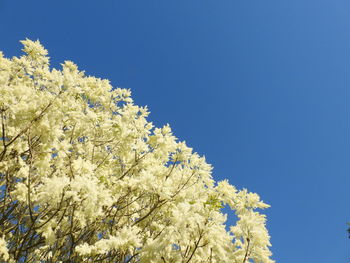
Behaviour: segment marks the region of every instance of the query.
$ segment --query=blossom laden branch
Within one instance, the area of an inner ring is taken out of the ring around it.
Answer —
[[[86,75],[71,61],[64,62],[60,70],[50,68],[47,52],[38,41],[23,40],[25,55],[9,59],[0,54],[0,115],[1,119],[0,166],[0,262],[117,262],[121,263],[152,262],[195,263],[250,262],[272,263],[269,238],[266,226],[266,218],[258,209],[268,208],[257,195],[244,190],[240,191],[226,181],[216,182],[211,175],[212,167],[200,156],[174,136],[169,125],[159,128],[155,127],[147,119],[149,113],[147,107],[139,107],[133,103],[130,90],[111,87],[109,81]],[[220,210],[227,204],[239,219],[226,231],[226,215]]]

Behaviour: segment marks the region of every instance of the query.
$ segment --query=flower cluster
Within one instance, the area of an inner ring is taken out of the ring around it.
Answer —
[[[62,64],[62,70],[50,69],[47,52],[38,41],[24,40],[24,56],[7,59],[0,53],[0,209],[0,261],[13,262],[191,262],[256,262],[271,263],[269,236],[265,226],[266,217],[255,210],[269,207],[255,194],[238,190],[226,181],[216,183],[211,176],[212,167],[200,156],[173,135],[170,127],[155,128],[147,119],[149,113],[146,107],[140,107],[134,104],[129,90],[111,87],[109,81],[85,75],[74,63],[67,61]],[[225,226],[226,216],[221,210],[226,204],[236,214],[237,222],[229,229]]]

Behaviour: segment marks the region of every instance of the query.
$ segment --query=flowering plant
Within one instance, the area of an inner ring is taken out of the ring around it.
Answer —
[[[265,216],[255,210],[269,207],[260,200],[258,195],[244,190],[239,191],[226,181],[215,183],[211,175],[212,167],[202,158],[184,143],[177,140],[168,125],[156,129],[146,118],[149,113],[147,108],[134,105],[129,90],[111,87],[109,81],[85,75],[74,63],[67,61],[62,64],[62,70],[50,69],[47,52],[38,41],[24,40],[24,56],[7,59],[0,52],[0,116],[1,120],[0,165],[0,259],[10,262],[203,262],[259,262],[270,263],[269,236],[265,226]],[[238,217],[235,225],[226,230],[226,216],[220,209],[227,204]]]

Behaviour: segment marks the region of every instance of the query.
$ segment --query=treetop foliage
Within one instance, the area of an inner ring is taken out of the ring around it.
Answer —
[[[254,262],[272,263],[269,236],[265,226],[266,217],[255,210],[269,207],[262,202],[257,194],[237,189],[226,181],[215,182],[211,175],[212,168],[206,161],[183,142],[177,140],[168,125],[157,129],[147,119],[148,109],[134,104],[129,90],[112,87],[108,80],[87,76],[68,60],[62,64],[62,70],[50,69],[47,52],[38,41],[27,40],[22,41],[24,55],[7,59],[0,51],[0,116],[1,120],[0,159],[0,261],[11,262],[151,262],[155,263],[186,262]],[[227,204],[237,217],[236,224],[226,229],[226,216],[220,209]]]

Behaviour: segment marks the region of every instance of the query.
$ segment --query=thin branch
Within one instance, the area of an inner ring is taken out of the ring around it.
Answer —
[[[249,250],[250,243],[250,239],[249,238],[245,239],[247,240],[247,246],[245,254],[243,261],[243,263],[245,263],[248,258]]]

